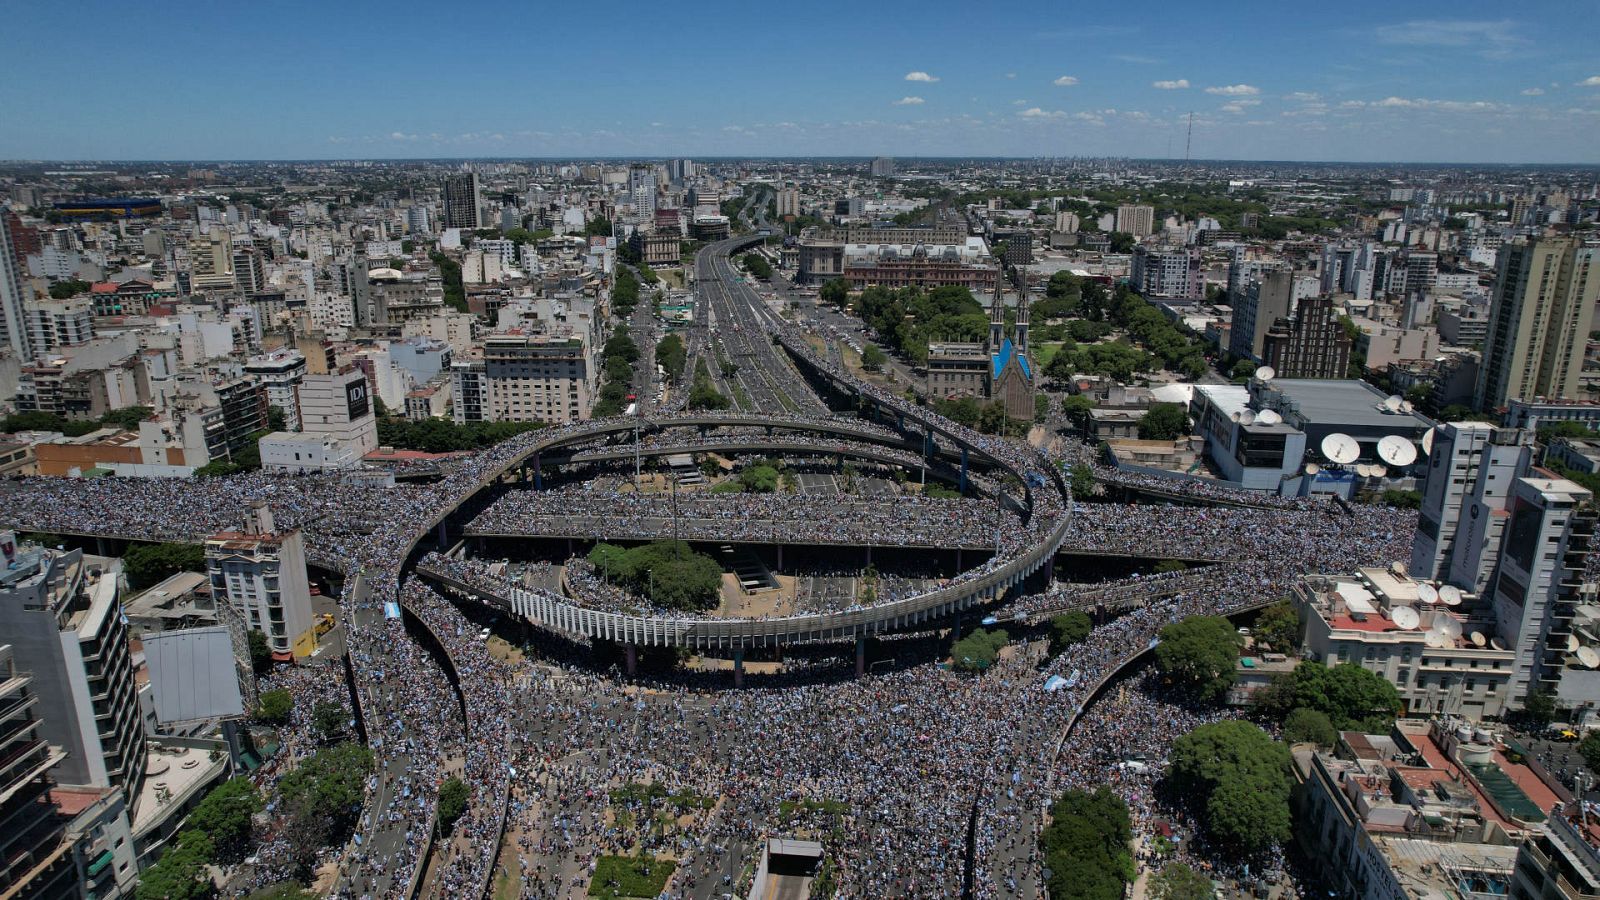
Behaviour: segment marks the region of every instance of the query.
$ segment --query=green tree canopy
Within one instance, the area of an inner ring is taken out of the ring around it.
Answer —
[[[1003,629],[986,630],[981,628],[973,631],[953,644],[951,650],[952,666],[957,670],[969,672],[981,672],[992,666],[998,658],[1000,650],[1009,642],[1009,634]]]
[[[1286,653],[1292,652],[1299,642],[1300,620],[1291,602],[1284,599],[1263,609],[1253,626],[1253,635],[1258,645],[1264,644],[1274,651]]]
[[[1234,682],[1236,662],[1244,640],[1225,618],[1213,616],[1193,616],[1163,627],[1155,652],[1158,669],[1180,687],[1206,699],[1219,699]]]
[[[844,307],[848,301],[849,285],[843,278],[833,278],[824,283],[818,291],[819,301],[838,307]]]
[[[1590,730],[1578,746],[1578,751],[1588,767],[1595,773],[1600,774],[1600,730]]]
[[[262,674],[269,670],[273,660],[270,646],[266,634],[259,629],[251,629],[248,633],[249,652],[253,670],[258,675]]]
[[[1150,879],[1147,895],[1154,900],[1213,900],[1216,891],[1212,880],[1181,862],[1171,861]]]
[[[1138,433],[1141,440],[1171,441],[1188,433],[1188,419],[1186,411],[1182,404],[1174,403],[1154,403],[1138,422]]]
[[[255,718],[263,723],[280,726],[288,723],[294,707],[293,697],[285,688],[262,692],[259,696]]]
[[[179,834],[177,842],[166,849],[156,863],[140,874],[136,892],[137,900],[203,900],[217,895],[206,868],[213,860],[215,849],[203,831],[187,830]]]
[[[875,372],[880,371],[888,359],[887,354],[875,344],[867,343],[864,348],[861,355],[863,367],[869,371]]]
[[[1087,613],[1081,610],[1074,610],[1052,618],[1050,623],[1051,653],[1058,654],[1067,648],[1083,641],[1092,632],[1093,624]]]
[[[129,547],[123,557],[123,569],[131,588],[138,590],[147,588],[180,571],[204,571],[204,548],[198,544],[163,543],[159,544],[135,544]]]
[[[1287,747],[1251,723],[1241,720],[1227,720],[1198,727],[1174,741],[1170,757],[1170,774],[1178,791],[1201,799],[1206,827],[1217,839],[1251,853],[1287,840],[1290,834],[1290,760]]]
[[[587,557],[602,576],[650,599],[655,605],[676,610],[704,610],[716,606],[720,596],[722,568],[712,557],[694,552],[686,542],[662,540],[627,549],[604,543],[596,545]]]
[[[1051,823],[1041,834],[1040,843],[1045,865],[1050,871],[1049,892],[1053,900],[1121,900],[1127,884],[1133,880],[1135,870],[1129,847],[1132,836],[1130,816],[1125,802],[1103,785],[1092,793],[1078,790],[1067,791],[1051,805]]]
[[[663,367],[669,379],[675,381],[682,375],[686,365],[686,351],[682,338],[677,334],[668,334],[659,341],[656,348],[656,362]]]
[[[449,833],[457,819],[466,811],[470,793],[465,783],[458,777],[451,775],[440,786],[438,806],[439,827],[442,833]]]
[[[253,815],[264,808],[264,802],[253,783],[246,776],[236,776],[212,789],[192,811],[184,827],[202,831],[211,842],[217,855],[223,859],[237,860],[249,845]]]
[[[1330,748],[1337,742],[1338,733],[1328,716],[1320,711],[1303,707],[1292,710],[1284,720],[1283,735],[1285,741],[1291,743],[1309,742],[1325,748]]]
[[[1299,663],[1291,673],[1271,688],[1261,703],[1263,711],[1281,716],[1298,707],[1321,712],[1340,730],[1357,729],[1372,732],[1386,732],[1401,709],[1400,697],[1393,685],[1384,678],[1353,663],[1343,663],[1332,667],[1310,660]]]
[[[279,793],[284,808],[296,822],[295,834],[315,840],[317,846],[322,846],[349,833],[359,816],[365,781],[373,766],[373,753],[367,748],[352,741],[318,750],[279,781]]]

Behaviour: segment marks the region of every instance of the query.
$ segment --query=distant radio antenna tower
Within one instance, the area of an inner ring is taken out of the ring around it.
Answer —
[[[1193,111],[1190,111],[1188,118],[1188,126],[1186,138],[1185,153],[1185,161],[1187,165],[1190,160],[1190,152],[1192,143]]]

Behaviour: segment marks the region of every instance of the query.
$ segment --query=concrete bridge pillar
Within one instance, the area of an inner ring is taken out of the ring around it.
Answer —
[[[533,457],[533,472],[535,489],[539,490],[543,490],[542,479],[542,472],[540,454],[536,452]]]
[[[735,649],[733,659],[733,674],[734,686],[737,688],[743,687],[744,679],[744,651],[742,647]]]
[[[446,520],[438,523],[436,530],[436,541],[441,548],[448,548],[448,528]]]
[[[637,666],[637,646],[631,643],[624,644],[625,658],[625,672],[627,676],[632,677],[636,674]]]
[[[864,635],[859,635],[856,640],[855,657],[855,674],[858,678],[864,676],[866,669],[866,640]]]
[[[969,463],[969,451],[967,447],[963,446],[961,452],[961,460],[960,477],[958,489],[960,493],[965,494],[967,488],[967,484]]]

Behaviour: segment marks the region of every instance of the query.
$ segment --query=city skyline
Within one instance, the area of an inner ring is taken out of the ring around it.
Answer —
[[[664,156],[1120,157],[1213,160],[1587,164],[1599,161],[1592,137],[1600,127],[1600,65],[1567,36],[1592,32],[1596,13],[1550,2],[1507,8],[1483,2],[1391,8],[1358,1],[1335,21],[1287,19],[1272,5],[1243,4],[1225,21],[1203,8],[1104,14],[1091,23],[1049,4],[1024,4],[984,20],[948,4],[860,8],[824,3],[807,8],[805,17],[705,3],[691,15],[671,17],[641,6],[604,21],[576,9],[518,10],[476,6],[451,13],[458,25],[441,32],[436,8],[404,3],[336,10],[291,3],[269,9],[187,7],[157,15],[104,3],[66,9],[19,3],[0,45],[12,64],[0,100],[8,126],[0,137],[0,159],[61,160],[528,158]],[[173,46],[175,64],[139,66],[135,51],[142,46]],[[64,49],[81,60],[128,60],[111,68],[60,63]],[[84,17],[99,23],[94,34],[76,33]],[[472,22],[499,42],[474,39]],[[445,46],[443,34],[460,35],[460,47]]]

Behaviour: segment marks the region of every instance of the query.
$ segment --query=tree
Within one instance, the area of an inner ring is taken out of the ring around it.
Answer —
[[[1338,734],[1328,716],[1320,711],[1302,707],[1292,710],[1284,720],[1283,729],[1284,740],[1289,743],[1313,743],[1325,748],[1330,748],[1336,743]]]
[[[1231,376],[1234,381],[1247,380],[1253,376],[1257,368],[1257,364],[1252,360],[1247,358],[1243,358],[1238,360],[1231,369]]]
[[[1171,559],[1167,559],[1159,561],[1153,568],[1153,574],[1165,574],[1186,571],[1188,567],[1186,563],[1181,560]]]
[[[682,338],[676,334],[668,334],[658,342],[655,355],[656,362],[663,367],[669,379],[675,381],[681,377],[686,365],[686,351]]]
[[[770,280],[772,276],[772,269],[766,259],[760,255],[752,252],[745,255],[742,260],[745,267],[754,277],[763,280]]]
[[[1096,405],[1094,398],[1081,394],[1073,394],[1063,398],[1061,405],[1063,415],[1076,427],[1081,430],[1086,429],[1089,420],[1090,412]]]
[[[1003,629],[986,630],[977,629],[953,644],[951,650],[952,666],[958,670],[968,672],[981,672],[991,666],[998,658],[999,652],[1009,641],[1009,634]]]
[[[1085,463],[1079,463],[1074,465],[1070,471],[1069,485],[1074,498],[1080,500],[1086,499],[1092,496],[1095,490],[1095,480],[1093,469]]]
[[[715,606],[720,596],[722,568],[716,561],[703,554],[696,553],[683,541],[662,540],[627,549],[603,543],[591,550],[588,559],[602,576],[650,599],[655,605],[676,610],[704,610]]]
[[[1264,644],[1274,651],[1289,653],[1298,644],[1300,628],[1299,618],[1292,605],[1287,599],[1273,604],[1262,610],[1253,627],[1253,635],[1258,645]]]
[[[1092,620],[1084,611],[1075,610],[1053,617],[1050,624],[1051,630],[1051,654],[1058,654],[1067,648],[1083,641],[1091,633],[1093,626]]]
[[[1180,687],[1202,698],[1212,700],[1219,699],[1235,681],[1235,664],[1244,641],[1225,618],[1214,616],[1192,616],[1163,628],[1155,652],[1158,669]]]
[[[227,859],[237,859],[249,844],[253,816],[264,808],[264,802],[252,781],[247,777],[237,776],[212,789],[192,811],[185,827],[201,830],[212,843],[218,856]]]
[[[271,666],[273,659],[267,636],[259,629],[252,629],[248,632],[249,654],[254,672],[258,675],[265,673]]]
[[[1041,424],[1047,420],[1049,414],[1050,404],[1049,397],[1042,393],[1035,396],[1035,402],[1034,423]]]
[[[216,892],[206,868],[213,858],[215,849],[205,833],[198,830],[186,830],[180,833],[176,843],[168,847],[156,863],[140,874],[136,894],[137,900],[200,900],[214,896]]]
[[[317,900],[317,895],[306,890],[296,883],[292,882],[284,882],[279,884],[259,889],[246,896],[246,900]]]
[[[1050,896],[1056,900],[1121,900],[1127,884],[1133,880],[1135,870],[1129,847],[1132,838],[1131,819],[1125,802],[1104,785],[1093,792],[1069,790],[1052,804],[1050,825],[1041,833],[1040,844],[1050,875],[1048,884]]]
[[[59,300],[67,299],[86,292],[90,290],[92,286],[90,282],[78,279],[66,279],[50,285],[48,293],[51,299]]]
[[[468,788],[460,778],[452,775],[441,784],[439,793],[438,810],[439,828],[442,833],[448,834],[456,821],[466,810],[469,797]]]
[[[123,556],[123,569],[132,590],[140,590],[149,587],[180,571],[204,571],[204,547],[195,544],[161,543],[157,544],[136,544],[130,547]]]
[[[1114,231],[1110,234],[1109,247],[1109,252],[1121,254],[1132,253],[1137,243],[1137,239],[1130,233],[1118,231]]]
[[[1324,713],[1336,728],[1370,731],[1386,731],[1401,709],[1400,697],[1393,685],[1384,678],[1353,663],[1344,663],[1331,667],[1312,661],[1305,661],[1297,665],[1290,677],[1289,708],[1306,708]]]
[[[1578,745],[1578,752],[1586,764],[1593,772],[1600,774],[1600,730],[1591,730]]]
[[[367,748],[352,741],[320,749],[281,779],[278,786],[283,808],[295,822],[294,833],[312,851],[349,832],[359,816],[365,781],[373,766],[373,753]]]
[[[1553,692],[1545,688],[1541,688],[1530,692],[1525,699],[1522,712],[1525,719],[1533,726],[1538,729],[1546,728],[1555,719],[1556,711],[1556,699]]]
[[[312,723],[319,740],[325,743],[329,742],[343,734],[348,720],[344,709],[339,702],[325,700],[316,702],[312,710]]]
[[[585,227],[585,235],[590,237],[597,236],[610,236],[613,230],[611,221],[602,216],[593,219],[588,222]]]
[[[1215,895],[1215,888],[1212,881],[1181,862],[1174,861],[1168,863],[1150,880],[1147,895],[1154,900],[1212,900]]]
[[[876,372],[880,371],[889,357],[875,344],[870,343],[865,345],[861,355],[863,367],[869,371]]]
[[[1169,773],[1177,790],[1200,800],[1206,826],[1217,839],[1251,853],[1288,839],[1290,832],[1290,761],[1288,749],[1254,724],[1241,720],[1227,720],[1198,727],[1173,742]]]
[[[1182,404],[1174,403],[1154,403],[1141,418],[1138,425],[1138,432],[1140,440],[1170,441],[1188,433],[1188,421],[1186,411]]]
[[[838,307],[844,307],[848,301],[849,291],[849,284],[842,278],[833,278],[824,283],[819,290],[818,295],[820,301]]]
[[[278,689],[260,693],[255,718],[265,724],[281,726],[288,723],[294,707],[294,699],[287,689]]]

